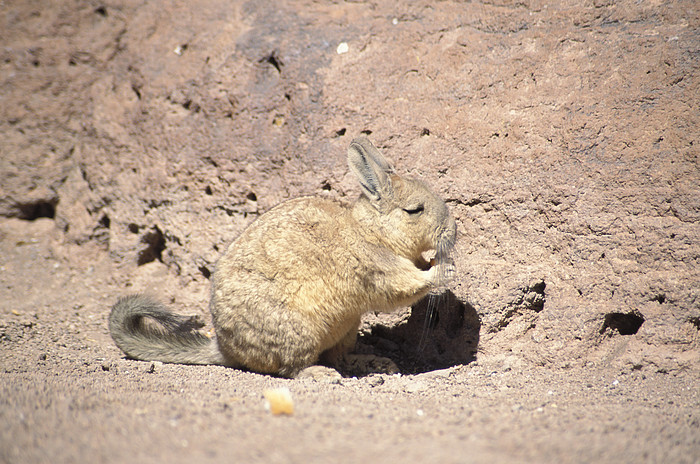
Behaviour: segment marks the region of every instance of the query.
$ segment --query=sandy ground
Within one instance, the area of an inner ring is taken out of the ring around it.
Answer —
[[[700,65],[700,9],[695,1],[485,2],[305,1],[136,1],[0,1],[0,462],[429,462],[700,462]],[[309,194],[351,202],[359,192],[344,160],[349,140],[365,132],[402,174],[424,180],[445,200],[457,222],[456,276],[426,332],[426,303],[386,316],[367,314],[356,351],[390,357],[401,367],[401,375],[346,376],[337,383],[282,379],[214,366],[196,367],[126,360],[106,330],[109,307],[124,294],[149,291],[175,311],[208,318],[209,277],[226,245],[260,214],[283,200]],[[274,415],[265,407],[264,391],[287,387],[293,402],[292,415]]]
[[[112,277],[116,269],[105,254],[93,250],[84,267],[72,267],[51,245],[56,234],[50,219],[27,223],[13,218],[0,221],[2,310],[1,395],[1,460],[13,463],[46,462],[358,462],[364,460],[426,462],[697,462],[700,457],[700,395],[697,372],[659,373],[631,372],[601,365],[588,367],[520,367],[515,369],[478,362],[412,375],[372,375],[361,378],[344,378],[338,385],[306,380],[286,380],[214,366],[184,366],[126,360],[111,342],[106,327],[107,306],[120,295],[119,280]],[[295,405],[292,416],[274,415],[265,408],[264,390],[288,387]]]

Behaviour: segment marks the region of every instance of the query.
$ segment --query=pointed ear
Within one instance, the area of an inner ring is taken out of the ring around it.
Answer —
[[[394,173],[394,168],[381,154],[371,142],[366,137],[362,136],[357,138],[352,141],[348,149],[348,165],[358,179],[363,191],[374,203],[390,196],[392,192],[392,187],[389,175]]]

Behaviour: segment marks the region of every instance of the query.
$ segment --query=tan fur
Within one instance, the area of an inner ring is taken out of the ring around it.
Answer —
[[[218,351],[197,346],[201,356],[183,356],[184,362],[221,364],[284,376],[293,376],[322,357],[335,365],[354,345],[361,316],[368,311],[389,311],[414,303],[435,287],[445,283],[451,278],[454,268],[449,254],[454,244],[456,227],[444,202],[419,181],[399,177],[366,137],[353,140],[348,151],[348,163],[362,185],[363,194],[353,206],[346,206],[327,199],[307,197],[290,200],[273,208],[248,227],[229,247],[218,263],[212,278],[211,309]],[[151,331],[147,340],[139,336],[138,312],[130,309],[137,303],[142,307],[158,306],[143,297],[133,297],[136,303],[118,303],[110,316],[110,328],[117,344],[130,356],[140,359],[139,352],[146,351],[150,359],[158,359],[151,345],[147,351],[139,347],[145,343],[155,343]],[[153,311],[144,315],[174,326],[167,313]],[[431,267],[422,254],[436,249],[436,264]],[[178,362],[176,357],[168,356],[167,362]],[[191,350],[191,344],[183,347],[183,351]],[[123,322],[129,318],[133,321],[128,326]]]

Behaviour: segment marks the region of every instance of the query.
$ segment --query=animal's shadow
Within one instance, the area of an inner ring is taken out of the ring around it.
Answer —
[[[476,359],[481,322],[479,316],[472,305],[457,298],[450,290],[440,295],[430,295],[420,301],[413,306],[409,317],[397,325],[389,326],[380,323],[372,325],[370,330],[359,335],[356,352],[371,354],[392,359],[399,367],[402,373],[420,373],[468,363]]]

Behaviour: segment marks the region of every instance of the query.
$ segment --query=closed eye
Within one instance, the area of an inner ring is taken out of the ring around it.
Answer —
[[[409,214],[412,215],[418,214],[424,211],[424,206],[421,204],[406,208],[404,208],[404,211]]]

